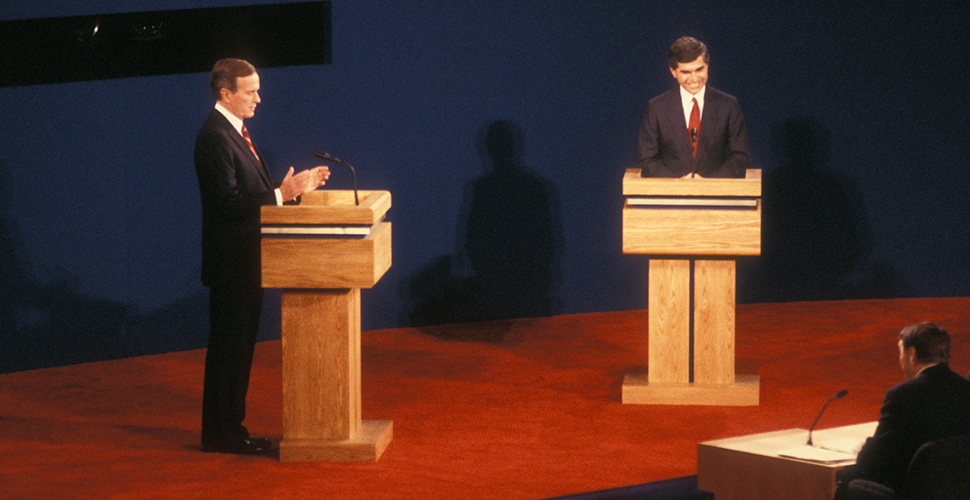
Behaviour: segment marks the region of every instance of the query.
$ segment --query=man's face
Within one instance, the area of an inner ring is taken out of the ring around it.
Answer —
[[[676,68],[670,68],[671,73],[681,86],[691,94],[697,94],[706,84],[708,77],[708,65],[704,60],[704,56],[702,55],[695,60],[687,63],[678,63]]]
[[[259,78],[257,72],[251,75],[237,78],[237,87],[235,93],[223,88],[221,92],[223,104],[234,114],[241,119],[246,119],[254,117],[256,106],[261,100],[259,96]]]

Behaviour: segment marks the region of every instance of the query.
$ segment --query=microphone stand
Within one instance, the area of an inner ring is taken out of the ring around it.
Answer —
[[[697,128],[691,128],[690,131],[691,140],[691,144],[693,151],[691,166],[692,167],[691,174],[691,179],[693,179],[696,173],[697,160],[696,155],[696,151],[697,147],[698,133],[699,132]]]
[[[354,189],[354,193],[355,205],[359,206],[359,200],[357,182],[356,173],[353,166],[341,160],[326,153],[317,150],[312,154],[316,157],[325,161],[341,164],[349,168],[352,174]]]
[[[812,433],[816,424],[819,420],[822,414],[830,403],[847,395],[848,390],[843,389],[834,396],[827,401],[811,426],[809,430],[807,443],[808,447],[813,445],[812,438]]]

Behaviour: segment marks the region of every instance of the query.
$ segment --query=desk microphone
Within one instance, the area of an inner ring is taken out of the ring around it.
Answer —
[[[843,389],[834,396],[827,401],[811,426],[809,430],[807,444],[809,446],[813,445],[812,438],[812,432],[815,426],[819,420],[822,414],[830,403],[847,395],[848,392],[847,389]]]
[[[697,164],[696,156],[697,142],[698,132],[698,128],[695,127],[690,129],[691,144],[693,151],[693,157],[691,165],[692,166],[691,173],[691,178],[693,178],[696,171],[696,162]]]
[[[355,205],[359,206],[359,201],[356,175],[354,167],[347,163],[327,153],[317,150],[312,154],[318,158],[330,162],[341,164],[349,168],[352,174],[354,187]]]

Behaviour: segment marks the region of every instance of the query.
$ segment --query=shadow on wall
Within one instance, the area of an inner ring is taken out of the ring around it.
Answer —
[[[9,372],[130,356],[132,352],[129,340],[131,314],[125,304],[86,296],[79,292],[80,286],[79,280],[64,269],[34,269],[23,248],[23,238],[11,210],[12,202],[10,175],[6,168],[0,168],[0,354],[0,372]]]
[[[780,302],[866,298],[884,298],[901,296],[905,288],[897,271],[887,264],[873,261],[868,215],[857,185],[847,177],[828,167],[829,132],[812,116],[789,119],[774,131],[771,143],[780,164],[763,175],[762,253],[760,257],[739,261],[738,303]]]
[[[459,241],[456,254],[439,257],[406,280],[402,293],[406,306],[404,325],[417,326],[550,316],[559,313],[558,288],[561,274],[560,265],[563,244],[559,203],[553,186],[521,165],[523,138],[520,130],[514,123],[500,120],[488,124],[481,133],[478,141],[487,173],[467,184],[458,231]],[[475,336],[474,340],[497,341],[505,334],[499,329]]]
[[[24,239],[12,209],[12,197],[9,171],[0,166],[0,373],[11,372],[199,348],[204,347],[208,332],[208,301],[205,292],[197,292],[160,309],[139,315],[128,304],[84,295],[78,277],[62,269],[39,268],[31,262],[24,248]]]

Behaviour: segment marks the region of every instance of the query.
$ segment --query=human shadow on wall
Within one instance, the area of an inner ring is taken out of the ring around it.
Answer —
[[[9,172],[0,166],[0,354],[0,373],[18,371],[124,357],[131,354],[129,308],[123,303],[87,296],[80,292],[80,280],[63,269],[35,269],[24,249],[23,238],[12,210],[13,196]]]
[[[762,248],[760,257],[739,262],[738,302],[780,302],[895,297],[903,291],[900,275],[889,264],[873,261],[871,236],[867,212],[857,184],[848,177],[828,167],[830,139],[828,131],[813,117],[796,117],[785,122],[772,133],[772,145],[779,162],[777,167],[766,172],[763,177]]]
[[[553,185],[522,166],[523,137],[518,125],[500,119],[486,125],[479,136],[478,143],[486,173],[466,185],[458,231],[457,253],[437,258],[408,279],[403,293],[407,306],[405,323],[411,326],[422,326],[550,316],[559,313],[558,287],[561,273],[560,265],[563,245],[559,202]],[[430,329],[431,334],[478,340],[499,341],[505,333],[501,325],[490,329],[467,329],[465,334],[449,329]]]

